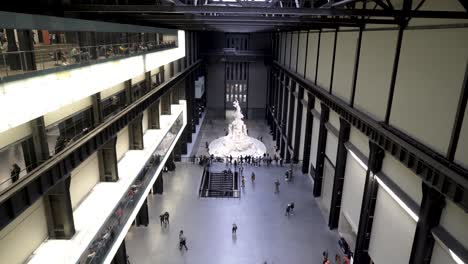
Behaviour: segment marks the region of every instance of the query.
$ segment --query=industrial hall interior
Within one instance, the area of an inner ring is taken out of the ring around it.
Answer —
[[[468,264],[468,0],[24,0],[1,0],[0,11],[0,264],[352,264]]]

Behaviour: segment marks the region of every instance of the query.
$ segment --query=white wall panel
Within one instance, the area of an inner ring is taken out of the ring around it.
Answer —
[[[440,30],[412,30],[406,31],[403,40],[390,120],[391,124],[443,155],[447,152],[459,96],[463,82],[468,54],[468,29],[444,29]],[[428,130],[427,124],[431,124]]]
[[[303,160],[304,149],[305,139],[305,131],[307,115],[307,107],[303,107],[302,109],[302,113],[301,130],[300,138],[299,151],[299,160]]]
[[[299,34],[298,32],[294,32],[292,36],[291,56],[291,67],[290,65],[291,70],[295,71],[297,70],[296,66],[298,47],[298,38]]]
[[[307,46],[307,32],[301,32],[299,38],[299,47],[298,60],[297,73],[302,76],[304,76],[305,61]]]
[[[16,127],[0,133],[0,149],[28,136],[32,133],[29,123],[26,123]]]
[[[456,263],[447,250],[444,248],[445,246],[440,244],[440,243],[437,239],[436,241],[432,252],[431,263],[432,264],[456,264]]]
[[[397,31],[364,31],[362,37],[361,50],[355,96],[355,106],[356,108],[369,114],[378,120],[383,120],[385,117],[388,95],[390,85],[395,53],[397,35]]]
[[[394,199],[383,188],[379,188],[376,203],[374,217],[370,239],[369,254],[375,263],[384,264],[405,263],[409,263],[409,259],[411,252],[414,235],[416,227],[416,223]]]
[[[124,90],[125,86],[124,82],[122,82],[118,84],[102,91],[101,92],[101,99],[104,99],[121,91]]]
[[[343,187],[342,206],[342,210],[355,233],[357,233],[358,226],[359,224],[360,212],[363,195],[366,173],[366,171],[348,152],[346,164],[344,183]]]
[[[333,166],[326,160],[325,159],[324,167],[322,183],[322,190],[320,199],[321,201],[321,206],[325,216],[327,220],[330,212],[331,200],[332,195],[333,191],[334,175],[335,170]]]
[[[337,113],[332,110],[329,113],[329,118],[328,122],[333,125],[334,129],[335,127],[339,132],[340,126],[340,117]]]
[[[45,126],[49,126],[49,125],[62,120],[70,116],[75,113],[80,111],[92,105],[92,97],[86,97],[78,101],[65,106],[55,111],[51,112],[48,113],[44,115],[44,120]]]
[[[311,148],[310,161],[313,165],[314,168],[316,168],[317,151],[318,147],[318,141],[320,126],[320,120],[316,117],[314,117],[312,130],[311,141]]]
[[[439,225],[443,227],[448,233],[466,248],[468,248],[468,230],[467,226],[468,220],[468,214],[466,213],[459,207],[450,201],[446,201],[446,206],[442,212],[442,213]]]
[[[9,263],[24,263],[39,245],[47,238],[48,234],[45,209],[43,199],[40,199],[28,208],[11,223],[0,231],[0,250],[1,262],[6,264]]]
[[[368,159],[369,155],[369,140],[367,136],[366,136],[357,129],[352,126],[351,125],[349,142],[351,142],[354,146],[358,148],[360,152],[366,156]]]
[[[333,50],[335,33],[333,32],[322,32],[321,37],[320,49],[319,64],[318,72],[317,85],[329,91],[330,85],[333,54]]]
[[[353,80],[354,67],[356,55],[356,51],[358,35],[358,32],[339,32],[337,40],[336,53],[334,68],[334,73],[332,93],[336,95],[347,102],[350,102],[351,92]]]
[[[125,127],[123,130],[118,133],[117,137],[116,150],[117,160],[120,160],[125,154],[129,149],[129,132],[128,127]]]
[[[72,208],[76,209],[84,198],[85,198],[95,185],[100,182],[99,169],[99,165],[97,153],[92,155],[71,172],[70,194],[71,198]]]
[[[399,186],[401,190],[405,192],[418,206],[422,199],[422,182],[421,178],[413,173],[400,162],[395,159],[390,155],[386,155],[383,161],[382,167],[382,171],[386,176],[390,178],[392,182]]]
[[[317,32],[313,32],[313,31],[309,33],[309,41],[307,47],[308,51],[307,52],[307,59],[306,74],[306,78],[311,81],[314,82],[316,73],[316,67],[317,51],[318,47],[319,33]]]
[[[164,81],[167,82],[170,78],[170,69],[169,64],[165,64],[164,67]]]
[[[468,106],[465,110],[464,119],[463,121],[461,130],[458,143],[456,150],[455,157],[455,162],[456,162],[461,165],[467,169],[468,169]]]
[[[284,64],[288,69],[290,65],[291,51],[291,43],[292,35],[293,34],[289,33],[287,35],[286,33],[285,44],[285,48],[286,46],[285,53],[285,59]]]
[[[143,133],[145,133],[148,129],[148,110],[145,110],[143,113],[142,123]]]
[[[326,149],[325,152],[328,158],[329,158],[333,165],[337,164],[336,163],[336,160],[338,143],[338,139],[334,134],[329,131],[327,131]]]
[[[145,73],[138,75],[131,79],[131,81],[132,85],[133,85],[145,80]]]

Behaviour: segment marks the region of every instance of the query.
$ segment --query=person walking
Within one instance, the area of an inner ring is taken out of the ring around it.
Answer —
[[[164,214],[162,214],[158,217],[160,217],[160,223],[162,227],[165,222],[165,218]]]
[[[255,174],[256,173],[252,172],[251,177],[252,183],[256,182],[255,181]]]
[[[164,214],[164,221],[165,225],[169,224],[169,214],[170,213],[166,212]]]
[[[242,175],[241,182],[241,187],[245,187],[245,176]]]
[[[289,204],[290,210],[290,214],[294,214],[294,205],[295,207],[294,202],[292,202]]]
[[[233,223],[232,228],[232,235],[236,235],[237,230],[237,226],[236,223]]]
[[[290,209],[290,204],[288,204],[286,208],[286,211],[285,215],[289,217],[290,216],[290,212],[291,208]]]
[[[274,182],[275,186],[275,192],[273,193],[279,193],[279,189],[280,183],[278,179]]]
[[[185,237],[182,229],[179,234],[179,250],[182,250],[182,247],[185,247],[186,250],[188,250],[186,239],[186,237]]]

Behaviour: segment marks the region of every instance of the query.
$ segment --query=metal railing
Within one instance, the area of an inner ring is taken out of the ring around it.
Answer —
[[[40,49],[28,51],[18,51],[4,52],[0,54],[0,78],[4,78],[9,76],[44,70],[52,68],[62,67],[75,64],[90,63],[114,57],[121,57],[143,53],[151,51],[157,51],[177,47],[176,41],[171,41],[159,43],[154,42],[140,42],[128,43],[108,44],[92,46],[81,46],[74,44],[68,47],[55,47],[52,45],[45,49]]]
[[[97,234],[88,246],[87,250],[82,255],[77,263],[84,264],[103,263],[107,255],[119,236],[127,222],[131,220],[130,216],[134,210],[138,202],[142,197],[144,192],[152,178],[161,164],[162,159],[169,149],[183,125],[183,116],[181,113],[176,121],[153,152],[151,157],[146,164],[141,170],[139,174],[121,199],[117,206],[113,209],[112,213],[106,220]]]

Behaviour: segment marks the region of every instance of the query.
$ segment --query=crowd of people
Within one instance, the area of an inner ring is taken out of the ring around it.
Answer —
[[[177,46],[175,41],[165,41],[158,44],[152,43],[151,42],[145,43],[144,42],[140,43],[119,44],[109,45],[102,45],[98,47],[74,47],[70,49],[70,51],[61,48],[57,50],[50,54],[49,53],[50,57],[54,59],[58,65],[68,65],[74,63],[79,63],[87,61],[91,59],[106,58],[123,55],[129,55],[137,53],[168,48]]]

